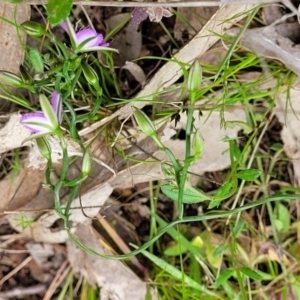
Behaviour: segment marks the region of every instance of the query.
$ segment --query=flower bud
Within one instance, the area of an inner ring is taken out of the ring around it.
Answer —
[[[39,137],[37,138],[36,139],[36,143],[39,150],[42,156],[46,158],[49,162],[51,159],[51,148],[49,144],[45,138]]]
[[[153,139],[157,144],[160,148],[165,148],[164,146],[159,139],[157,135],[156,130],[153,124],[146,114],[142,111],[138,109],[134,108],[134,116],[140,128],[145,134]]]
[[[3,80],[4,82],[12,87],[19,88],[24,86],[24,83],[22,79],[18,76],[13,73],[6,71],[0,71],[0,80]]]
[[[200,87],[202,80],[202,70],[200,64],[198,60],[196,60],[192,66],[189,72],[188,80],[187,84],[191,99],[193,105],[196,100],[194,96],[200,89]]]
[[[30,36],[36,37],[40,37],[46,34],[46,31],[44,27],[38,23],[37,23],[33,21],[25,21],[25,22],[21,24],[26,34],[27,34]]]
[[[83,177],[87,177],[91,170],[91,154],[89,149],[88,148],[84,154],[82,164],[82,175]]]
[[[98,91],[102,90],[101,89],[99,85],[99,80],[98,76],[96,72],[90,65],[83,61],[82,64],[81,64],[84,75],[88,83],[92,86]]]

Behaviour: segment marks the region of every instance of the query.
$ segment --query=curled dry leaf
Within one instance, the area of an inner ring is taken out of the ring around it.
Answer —
[[[10,174],[0,181],[1,198],[0,205],[0,213],[3,213],[5,211],[14,211],[24,207],[38,197],[41,202],[39,208],[43,207],[42,203],[45,201],[41,198],[47,196],[42,191],[41,186],[43,182],[44,178],[44,170],[34,170],[30,169],[26,168],[22,168],[16,176],[11,172]],[[29,217],[32,218],[32,216]]]
[[[123,66],[126,61],[131,61],[139,57],[142,45],[142,38],[141,31],[138,30],[138,25],[133,25],[129,26],[126,26],[113,40],[110,44],[111,47],[119,50],[119,54],[114,54],[114,61],[115,65],[119,66]],[[116,26],[124,20],[128,15],[126,12],[121,14],[115,15],[106,20],[105,22],[109,30],[113,29]]]
[[[141,86],[143,86],[146,80],[146,77],[144,72],[142,68],[137,64],[133,62],[127,61],[126,61],[124,66],[122,66],[122,69],[124,69],[128,70],[135,79]]]
[[[25,128],[20,123],[20,118],[21,118],[20,114],[16,113],[12,114],[10,114],[2,116],[1,115],[0,121],[4,123],[4,126],[0,128],[0,154],[1,154],[10,150],[22,147],[22,141],[23,141],[31,135],[31,133]],[[29,145],[30,143],[28,142],[24,145]]]

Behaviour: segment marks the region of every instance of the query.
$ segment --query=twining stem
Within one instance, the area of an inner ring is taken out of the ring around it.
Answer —
[[[220,219],[231,215],[236,214],[255,207],[269,203],[273,201],[287,201],[291,200],[300,199],[300,194],[295,194],[293,195],[289,195],[275,196],[248,203],[248,204],[239,207],[228,211],[221,211],[210,213],[205,214],[205,215],[189,217],[183,217],[185,218],[175,220],[160,230],[154,237],[144,244],[139,248],[129,253],[121,255],[102,255],[90,248],[81,243],[72,233],[68,227],[66,229],[70,238],[74,243],[78,247],[88,253],[96,257],[112,260],[120,260],[127,259],[140,253],[144,250],[148,248],[155,242],[164,234],[171,228],[178,224],[200,221],[206,221],[214,219]]]

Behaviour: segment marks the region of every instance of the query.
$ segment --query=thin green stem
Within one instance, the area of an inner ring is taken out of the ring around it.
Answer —
[[[116,256],[112,255],[104,255],[97,252],[81,243],[74,235],[70,230],[70,228],[66,228],[68,234],[70,238],[74,243],[78,247],[88,253],[96,257],[112,260],[121,260],[129,258],[136,255],[140,253],[144,250],[148,248],[172,227],[178,224],[201,221],[206,221],[215,219],[219,219],[230,216],[261,205],[275,201],[280,201],[284,200],[286,201],[291,200],[300,199],[300,194],[296,194],[292,195],[287,195],[275,196],[263,199],[257,201],[251,202],[243,206],[227,211],[221,211],[209,213],[200,216],[186,217],[182,219],[177,219],[170,223],[158,232],[154,237],[144,244],[139,248],[127,254],[119,255]]]

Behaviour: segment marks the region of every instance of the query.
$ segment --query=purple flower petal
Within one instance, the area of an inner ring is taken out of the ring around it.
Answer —
[[[63,116],[63,111],[61,95],[56,91],[54,91],[51,96],[51,105],[57,117],[58,123],[61,124]]]
[[[98,34],[97,37],[91,40],[86,40],[86,42],[82,43],[80,48],[83,50],[89,50],[99,46],[104,47],[106,46],[104,45],[109,43],[105,43],[103,38],[102,34]]]
[[[86,28],[88,29],[84,29],[76,33],[76,44],[79,45],[82,43],[84,43],[86,40],[90,47],[91,46],[98,46],[98,35],[96,31],[90,28]],[[102,39],[100,42],[103,40],[103,36],[101,34]]]
[[[60,25],[67,33],[68,31],[68,27],[66,23],[65,22],[61,22]]]
[[[28,129],[33,133],[46,133],[51,131],[51,125],[45,116],[43,112],[35,112],[31,113],[27,113],[22,115],[20,122],[24,127]]]
[[[133,10],[130,22],[130,25],[139,25],[142,21],[146,20],[148,16],[147,9],[146,7],[137,7]]]
[[[103,35],[94,30],[95,29],[89,28],[83,29],[77,32],[75,32],[73,27],[68,18],[67,17],[66,22],[61,22],[60,24],[63,29],[69,34],[71,42],[73,49],[76,53],[80,52],[97,51],[106,50],[118,52],[116,49],[110,49],[112,48],[105,49],[110,46],[109,45],[104,39]]]

